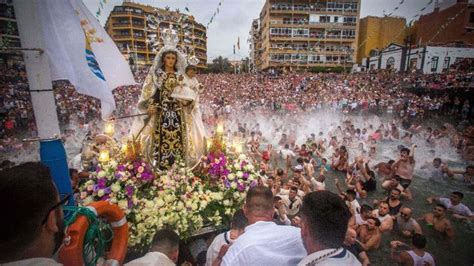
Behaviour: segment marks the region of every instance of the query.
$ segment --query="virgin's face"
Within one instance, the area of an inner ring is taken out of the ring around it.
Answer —
[[[172,53],[167,53],[169,54],[166,54],[164,59],[164,63],[167,68],[174,68],[174,67],[176,63],[176,55]]]

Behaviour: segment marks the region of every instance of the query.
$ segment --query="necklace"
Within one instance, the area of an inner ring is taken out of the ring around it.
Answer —
[[[325,259],[329,258],[329,257],[338,252],[341,248],[338,248],[332,251],[322,255],[315,259],[310,262],[307,263],[306,266],[313,266]]]

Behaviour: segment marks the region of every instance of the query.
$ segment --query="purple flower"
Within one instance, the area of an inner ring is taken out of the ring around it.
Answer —
[[[97,184],[100,189],[104,189],[106,186],[106,179],[104,178],[100,178],[99,180],[98,178],[98,182]]]
[[[125,192],[126,190],[126,194],[128,197],[132,197],[134,190],[134,188],[133,187],[128,185],[127,187],[126,185]]]
[[[112,192],[111,187],[108,187],[104,189],[104,193],[106,194],[110,194]]]
[[[243,192],[245,189],[245,185],[241,183],[237,183],[237,190],[241,192]]]
[[[243,173],[243,177],[246,181],[248,179],[249,175],[249,173],[245,172]]]
[[[125,166],[121,164],[121,166],[120,164],[117,168],[118,171],[125,171],[126,169],[126,167]]]
[[[101,200],[106,201],[111,198],[108,196],[110,195],[105,195],[101,197]]]
[[[95,184],[94,186],[93,184],[93,192],[97,192],[100,188],[99,189],[99,185]]]
[[[231,183],[226,179],[224,180],[224,184],[226,188],[230,188],[231,187]]]
[[[116,179],[120,179],[122,176],[122,174],[120,173],[116,173],[115,176]]]
[[[128,203],[128,207],[130,210],[133,206],[133,201],[130,199],[129,198],[127,202]]]

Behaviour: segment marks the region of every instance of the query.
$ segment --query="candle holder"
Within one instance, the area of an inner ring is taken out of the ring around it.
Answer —
[[[113,121],[108,121],[106,122],[105,123],[104,130],[104,134],[105,134],[110,137],[113,138],[113,137],[115,133],[115,126]]]

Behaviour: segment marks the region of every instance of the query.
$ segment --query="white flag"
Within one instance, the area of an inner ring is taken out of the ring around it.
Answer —
[[[101,100],[102,112],[102,117],[107,118],[115,108],[115,102],[113,97],[112,90],[119,86],[135,84],[133,76],[127,63],[115,44],[93,15],[80,0],[45,0],[37,7],[45,42],[45,49],[49,58],[52,80],[68,79],[80,93],[95,97]]]

